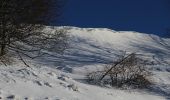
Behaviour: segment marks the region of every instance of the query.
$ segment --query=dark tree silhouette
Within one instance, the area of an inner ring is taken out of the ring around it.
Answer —
[[[60,51],[60,52],[64,50],[66,45],[65,39],[66,35],[63,30],[56,31],[53,35],[47,36],[50,34],[46,34],[41,31],[44,27],[44,25],[48,24],[48,21],[52,15],[50,11],[52,7],[55,7],[55,13],[59,12],[59,5],[60,1],[58,0],[0,0],[0,56],[1,56],[5,55],[7,50],[12,50],[24,53],[21,51],[28,52],[38,52],[39,55],[42,49],[48,49],[52,50],[52,46],[49,46],[49,43],[52,43],[54,48],[54,45],[57,45],[56,52]],[[26,52],[25,55],[27,54]]]

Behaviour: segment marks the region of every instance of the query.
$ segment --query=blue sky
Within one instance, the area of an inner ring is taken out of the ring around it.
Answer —
[[[168,27],[170,30],[170,0],[67,0],[67,1],[64,8],[63,9],[62,14],[60,18],[59,25],[75,26],[80,27],[92,27],[109,28],[114,30],[127,31],[134,31],[146,33],[155,34],[162,36],[168,36],[167,31]],[[170,38],[170,33],[169,36]]]

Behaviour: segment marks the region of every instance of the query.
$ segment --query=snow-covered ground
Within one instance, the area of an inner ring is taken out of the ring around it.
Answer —
[[[170,100],[170,39],[161,38],[157,36],[134,32],[125,32],[121,31],[119,32],[108,29],[102,28],[87,28],[67,27],[63,27],[67,30],[70,37],[69,41],[70,45],[69,49],[66,50],[63,56],[58,56],[52,53],[50,55],[42,57],[38,59],[31,60],[29,59],[25,59],[30,66],[31,67],[26,67],[22,62],[18,60],[14,63],[6,67],[3,65],[0,66],[0,99],[5,100],[152,100]],[[118,56],[122,54],[125,50],[127,53],[134,52],[147,61],[147,65],[150,70],[153,73],[152,80],[154,84],[150,89],[138,90],[139,89],[129,90],[122,90],[110,87],[102,87],[88,84],[84,81],[85,75],[89,72],[100,69],[102,65],[110,62],[117,59]],[[50,32],[54,31],[58,28],[54,27],[48,27],[43,31]]]

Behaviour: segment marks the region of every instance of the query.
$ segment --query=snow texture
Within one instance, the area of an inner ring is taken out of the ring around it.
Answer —
[[[69,39],[70,47],[65,52],[63,56],[61,56],[51,52],[47,55],[37,59],[32,60],[25,58],[26,62],[31,66],[27,68],[22,62],[16,59],[14,64],[6,66],[2,65],[0,67],[0,99],[5,100],[170,100],[170,39],[161,38],[155,35],[144,34],[144,33],[121,31],[114,31],[109,29],[103,28],[85,28],[69,27],[64,27],[47,27],[42,31],[53,33],[57,29],[63,28],[66,29],[70,38]],[[125,50],[128,53],[134,52],[143,59],[147,61],[147,66],[152,73],[153,73],[152,80],[154,84],[150,89],[138,90],[139,89],[129,90],[122,90],[111,87],[102,87],[89,84],[85,82],[85,75],[90,72],[96,70],[100,70],[103,66],[101,65],[111,62],[119,57]]]

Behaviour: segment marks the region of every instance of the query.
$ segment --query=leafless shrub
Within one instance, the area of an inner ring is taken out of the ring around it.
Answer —
[[[89,75],[86,75],[87,79],[87,82],[92,83],[90,84],[96,83],[94,84],[98,83],[101,77],[104,73],[104,71],[96,71],[92,72],[87,74]]]
[[[125,87],[139,88],[143,88],[149,86],[151,83],[149,79],[147,78],[151,75],[150,73],[145,66],[144,62],[143,64],[141,60],[137,58],[135,53],[132,53],[127,56],[123,55],[119,60],[110,64],[105,65],[103,71],[97,72],[99,71],[93,72],[88,74],[88,80],[89,80],[94,83],[104,84],[104,85],[108,84],[112,86],[121,87]]]

